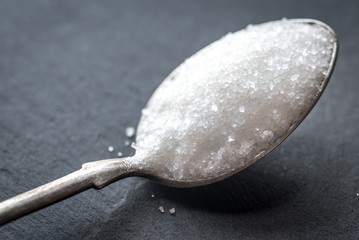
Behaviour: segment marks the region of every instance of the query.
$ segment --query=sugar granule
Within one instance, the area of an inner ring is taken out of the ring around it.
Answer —
[[[118,152],[117,155],[118,157],[122,157],[123,155],[123,153],[122,152]]]
[[[126,140],[125,142],[125,146],[128,146],[132,143],[130,141]]]
[[[135,129],[132,127],[127,127],[126,130],[126,136],[129,137],[133,137],[135,133]]]
[[[114,151],[114,147],[110,145],[109,147],[108,145],[108,150],[109,152],[113,152]]]
[[[136,154],[133,161],[149,171],[155,172],[162,177],[178,180],[204,179],[214,176],[220,176],[245,166],[267,150],[272,148],[292,127],[297,125],[310,109],[317,96],[322,90],[324,80],[328,73],[328,67],[332,56],[334,39],[331,32],[318,25],[313,25],[286,20],[282,20],[258,25],[250,26],[243,30],[228,34],[197,53],[180,65],[158,88],[143,111],[141,120],[137,130],[136,147]]]
[[[164,213],[165,211],[163,206],[161,206],[158,208],[161,213]]]
[[[175,208],[171,208],[170,210],[169,208],[169,212],[172,216],[173,215],[176,213]]]

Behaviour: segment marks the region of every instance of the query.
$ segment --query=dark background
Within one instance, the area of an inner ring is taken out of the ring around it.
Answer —
[[[6,199],[69,173],[81,167],[82,163],[116,156],[107,151],[108,144],[127,155],[133,154],[132,148],[124,146],[126,126],[137,126],[141,110],[154,90],[175,67],[198,50],[230,31],[236,31],[251,23],[259,23],[277,19],[298,17],[319,19],[330,25],[338,34],[340,49],[336,69],[324,94],[312,112],[299,128],[278,148],[260,161],[230,179],[204,187],[189,189],[169,188],[142,178],[130,178],[115,183],[100,191],[90,190],[72,198],[0,227],[0,239],[262,239],[359,239],[359,138],[358,92],[359,88],[359,1],[252,1],[50,1],[10,1],[0,1],[0,200]],[[176,207],[176,216],[171,216],[167,210]],[[158,211],[159,205],[165,206],[166,214]]]

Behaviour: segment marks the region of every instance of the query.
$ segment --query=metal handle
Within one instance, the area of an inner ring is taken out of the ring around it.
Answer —
[[[133,174],[133,170],[127,163],[125,158],[123,159],[113,159],[90,162],[83,165],[81,169],[56,180],[19,195],[4,201],[0,203],[0,225],[4,224],[25,215],[67,198],[90,188],[100,189],[115,181]]]

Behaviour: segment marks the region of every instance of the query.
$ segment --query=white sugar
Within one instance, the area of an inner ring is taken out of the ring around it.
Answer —
[[[118,157],[122,157],[123,155],[123,153],[122,152],[118,152],[117,155]]]
[[[169,208],[169,212],[172,216],[173,215],[176,213],[175,208],[171,208],[170,210]]]
[[[135,133],[135,129],[132,127],[127,127],[126,130],[126,136],[129,137],[133,137]]]
[[[161,213],[164,213],[165,211],[163,206],[161,206],[158,208]]]
[[[218,108],[216,104],[213,104],[211,107],[211,109],[212,111],[217,112],[218,110]]]
[[[148,170],[155,172],[162,177],[178,180],[204,179],[214,176],[219,176],[246,166],[268,149],[272,147],[288,133],[292,126],[296,126],[310,109],[318,93],[322,91],[322,85],[328,71],[328,67],[333,51],[333,34],[319,25],[313,25],[286,20],[281,20],[260,25],[247,27],[247,29],[234,33],[230,33],[186,60],[167,80],[163,82],[152,97],[144,110],[137,132],[135,161]]]
[[[125,146],[128,146],[132,143],[130,141],[126,140],[125,142]]]
[[[113,152],[114,151],[114,147],[110,145],[109,147],[108,145],[108,150],[109,152]]]

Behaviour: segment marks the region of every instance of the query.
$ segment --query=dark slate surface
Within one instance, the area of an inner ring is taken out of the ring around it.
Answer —
[[[359,6],[358,1],[199,1],[25,1],[0,1],[0,201],[77,170],[84,162],[115,156],[107,151],[107,145],[112,144],[126,155],[134,153],[124,145],[126,126],[136,126],[142,109],[153,91],[173,68],[195,52],[230,31],[236,31],[251,23],[259,23],[284,17],[307,17],[322,20],[334,28],[340,40],[340,53],[333,77],[320,101],[306,120],[283,144],[265,158],[232,178],[209,186],[191,189],[177,189],[165,187],[145,179],[133,178],[122,180],[100,191],[91,190],[13,222],[0,228],[0,239],[245,239],[359,239],[359,233],[359,151],[358,77],[359,73]],[[160,213],[157,208],[161,205],[178,210],[175,216]]]

